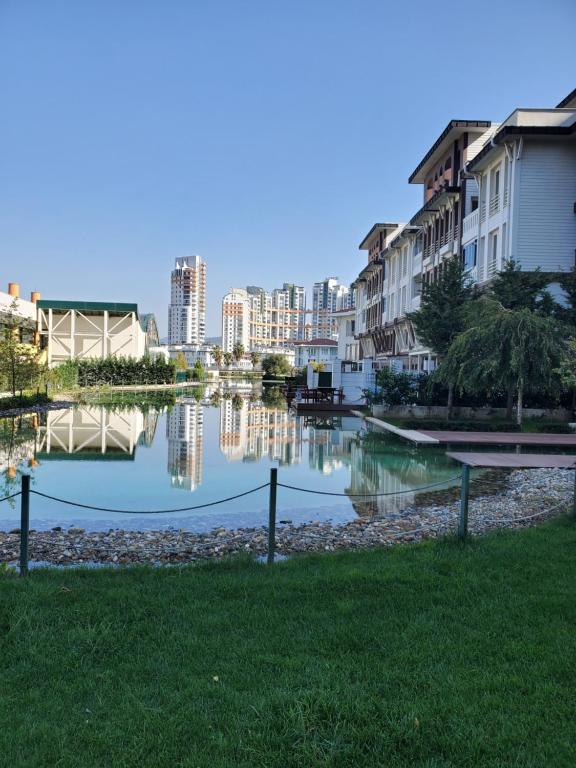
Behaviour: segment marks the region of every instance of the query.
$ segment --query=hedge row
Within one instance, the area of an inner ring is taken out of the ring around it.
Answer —
[[[175,382],[175,367],[173,362],[158,358],[153,360],[149,358],[136,359],[132,358],[109,357],[102,359],[91,359],[70,361],[58,367],[51,372],[54,384],[59,388],[66,388],[100,386],[106,385],[111,386],[135,385],[170,384]]]

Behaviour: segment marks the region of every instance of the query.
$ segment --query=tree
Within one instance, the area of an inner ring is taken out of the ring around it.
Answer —
[[[440,358],[446,355],[453,341],[465,329],[466,307],[474,295],[471,282],[459,258],[455,257],[444,262],[441,273],[436,281],[423,285],[420,308],[408,316],[412,322],[418,339],[432,350]],[[454,382],[447,381],[448,389],[448,416],[450,419],[453,401]]]
[[[550,316],[554,313],[555,303],[551,295],[546,289],[549,278],[538,269],[528,272],[523,272],[518,262],[513,259],[505,261],[503,268],[492,284],[489,294],[505,308],[513,310],[526,309]],[[514,388],[510,387],[507,393],[507,418],[512,418],[514,396]]]
[[[576,389],[576,338],[572,337],[567,344],[558,369],[558,373],[563,384],[570,389]]]
[[[565,302],[561,305],[557,305],[556,312],[558,319],[568,325],[572,330],[576,328],[576,265],[569,272],[561,273],[558,277],[558,281],[565,294]]]
[[[223,350],[219,345],[215,345],[211,352],[211,356],[217,368],[220,368],[223,360]]]
[[[376,382],[380,389],[379,393],[384,404],[388,406],[401,405],[405,405],[414,401],[417,381],[408,371],[396,371],[391,368],[384,368],[377,373]]]
[[[232,352],[233,357],[236,363],[239,363],[243,357],[245,353],[245,349],[243,345],[239,342],[234,345]]]
[[[228,352],[224,352],[223,355],[223,360],[224,364],[228,369],[234,360],[234,358],[233,353]]]
[[[3,318],[3,325],[0,335],[0,385],[8,386],[13,396],[19,390],[38,385],[40,367],[37,358],[38,352],[36,346],[21,342],[21,333],[24,321],[18,313],[17,299],[14,299],[8,311]]]
[[[201,381],[205,380],[205,370],[200,360],[197,358],[191,371],[191,376],[192,380]]]
[[[261,354],[255,351],[250,352],[250,358],[253,368],[257,368],[256,367],[259,362],[261,358]]]
[[[499,302],[505,308],[513,310],[527,309],[534,312],[538,311],[543,314],[550,315],[554,312],[555,302],[546,287],[550,281],[549,277],[541,272],[539,268],[530,272],[522,271],[519,263],[513,259],[505,261],[503,268],[496,277],[490,289],[490,295]]]
[[[188,364],[185,355],[182,351],[179,351],[175,359],[175,365],[176,369],[181,371],[188,369]]]
[[[271,377],[283,377],[289,375],[291,372],[291,367],[285,355],[277,354],[268,354],[262,360],[262,368],[266,376]]]
[[[525,308],[518,310],[507,309],[493,299],[486,298],[478,301],[476,312],[470,316],[470,326],[453,341],[445,358],[437,373],[438,381],[453,382],[459,389],[471,392],[493,391],[498,389],[515,390],[517,402],[516,423],[522,424],[523,397],[528,392],[552,392],[559,382],[557,371],[565,349],[565,343],[554,319],[537,314]]]

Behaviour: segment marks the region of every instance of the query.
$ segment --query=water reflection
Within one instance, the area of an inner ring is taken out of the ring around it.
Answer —
[[[194,401],[178,402],[167,415],[166,424],[166,432],[168,444],[168,473],[170,474],[173,487],[193,491],[202,484],[203,447],[203,424],[204,406]]]
[[[158,414],[152,411],[144,412],[138,409],[122,410],[112,409],[104,406],[89,405],[71,409],[53,411],[43,414],[37,430],[38,435],[36,457],[39,461],[53,459],[134,460],[137,445],[150,445],[154,438]]]
[[[220,407],[220,449],[228,461],[259,461],[264,457],[281,465],[288,465],[301,462],[302,431],[301,422],[295,415],[284,408],[278,409],[266,407],[259,401],[243,400],[239,407],[238,401],[224,400]]]
[[[202,503],[254,487],[267,479],[268,465],[280,465],[286,481],[297,486],[344,495],[322,497],[282,490],[282,504],[292,520],[323,516],[346,515],[379,516],[399,513],[414,502],[413,488],[448,479],[457,472],[440,448],[411,446],[366,429],[365,423],[353,416],[298,416],[275,403],[267,405],[257,393],[198,393],[198,397],[183,396],[171,407],[136,408],[87,405],[14,419],[0,419],[0,496],[19,490],[20,472],[42,473],[43,488],[54,484],[59,492],[65,484],[68,496],[111,504],[123,497],[125,507],[132,508],[139,493],[145,507],[159,508],[178,506],[170,496],[172,489],[193,492]],[[246,497],[233,508],[251,514],[265,507],[266,499]],[[95,466],[57,469],[57,463],[72,460],[101,461],[98,471]],[[363,499],[358,495],[391,494]],[[157,429],[160,419],[165,419],[165,428]]]

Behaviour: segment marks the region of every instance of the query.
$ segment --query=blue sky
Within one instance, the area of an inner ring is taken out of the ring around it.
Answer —
[[[370,0],[91,0],[0,0],[0,289],[10,280],[21,282],[24,293],[37,288],[46,298],[137,301],[143,311],[155,311],[165,332],[170,272],[175,257],[198,252],[208,262],[208,334],[220,334],[220,297],[231,285],[259,284],[270,289],[286,281],[307,285],[330,274],[350,282],[366,257],[356,247],[375,220],[406,220],[420,207],[421,189],[407,184],[408,175],[451,118],[501,120],[517,106],[553,106],[576,85],[576,4],[571,0],[456,2],[377,2]]]

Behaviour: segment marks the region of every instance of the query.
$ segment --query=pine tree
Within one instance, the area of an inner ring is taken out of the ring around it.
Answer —
[[[409,315],[417,336],[421,343],[428,347],[440,358],[446,355],[454,339],[466,328],[466,308],[475,293],[460,258],[455,257],[444,262],[442,271],[437,280],[423,286],[420,308]],[[447,381],[448,387],[448,416],[450,419],[453,401],[454,382]]]
[[[499,302],[505,308],[513,310],[527,309],[533,312],[537,311],[546,315],[551,315],[554,311],[555,303],[546,287],[550,281],[550,277],[542,273],[539,268],[529,272],[522,271],[519,263],[512,258],[504,263],[503,269],[499,272],[490,289],[490,295]]]

